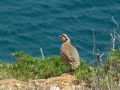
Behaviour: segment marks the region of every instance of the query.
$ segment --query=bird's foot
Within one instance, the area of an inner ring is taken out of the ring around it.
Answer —
[[[73,75],[75,71],[76,70],[71,69],[65,72],[66,73],[67,73],[71,75]]]

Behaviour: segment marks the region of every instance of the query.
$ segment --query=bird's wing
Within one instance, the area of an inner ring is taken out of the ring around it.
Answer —
[[[73,61],[78,62],[80,59],[79,54],[76,48],[71,45],[69,46],[72,48],[69,49],[69,53]]]
[[[68,57],[68,54],[64,52],[61,51],[61,56],[65,62],[69,65],[72,64],[73,61],[72,60],[70,57],[69,55]]]
[[[74,48],[69,44],[65,44],[65,46],[64,44],[61,50],[61,54],[65,57],[62,57],[66,59],[65,60],[69,62],[73,62],[74,60],[74,56],[72,56],[73,54],[71,53],[74,53],[72,49]]]

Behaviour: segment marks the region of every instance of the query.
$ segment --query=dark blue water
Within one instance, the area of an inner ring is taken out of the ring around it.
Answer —
[[[112,19],[112,15],[118,24],[120,24],[120,0],[0,0],[0,61],[7,61],[12,62],[13,58],[11,57],[11,53],[15,51],[22,50],[34,56],[41,56],[40,50],[38,49],[42,48],[45,56],[59,55],[59,50],[61,45],[61,41],[59,39],[59,35],[63,33],[66,33],[71,39],[72,44],[77,48],[80,54],[80,56],[88,61],[92,60],[93,40],[93,34],[91,30],[94,29],[96,38],[96,47],[99,48],[100,52],[102,52],[106,46],[109,48],[111,47],[111,38],[109,34],[111,32],[113,32],[113,30],[116,26]],[[116,30],[119,34],[120,30]],[[116,49],[119,46],[119,45],[116,45]],[[120,44],[120,42],[116,41],[118,43],[116,44]]]

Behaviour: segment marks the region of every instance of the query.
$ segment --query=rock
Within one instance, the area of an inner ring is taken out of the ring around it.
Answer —
[[[86,83],[82,81],[79,80],[72,75],[71,75],[67,73],[63,73],[62,75],[56,77],[52,77],[47,79],[41,79],[31,80],[31,79],[27,81],[21,81],[14,79],[8,79],[0,80],[0,90],[90,90],[90,88],[85,87],[86,85]]]

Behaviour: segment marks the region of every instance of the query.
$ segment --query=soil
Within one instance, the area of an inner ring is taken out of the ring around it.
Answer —
[[[85,82],[83,81],[81,81],[74,77],[74,76],[67,73],[63,73],[62,75],[56,77],[52,77],[47,79],[43,79],[31,80],[32,79],[25,81],[21,81],[14,79],[8,79],[0,80],[0,90],[89,90],[91,89],[87,87]]]

